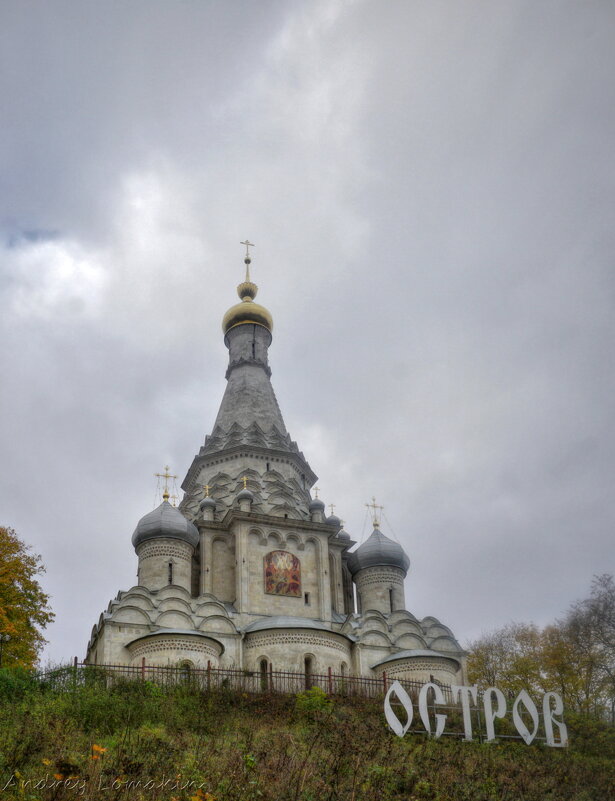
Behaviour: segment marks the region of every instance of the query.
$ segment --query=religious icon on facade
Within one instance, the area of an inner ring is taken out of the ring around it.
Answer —
[[[265,593],[286,596],[301,597],[301,581],[300,560],[288,551],[277,550],[267,554],[264,559]]]

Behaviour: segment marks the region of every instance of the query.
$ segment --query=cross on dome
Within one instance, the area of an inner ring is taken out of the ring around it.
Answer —
[[[169,501],[168,500],[170,496],[169,492],[168,479],[177,479],[177,475],[174,475],[169,473],[170,468],[169,464],[164,467],[164,473],[155,473],[154,476],[158,478],[164,478],[165,480],[163,495],[163,500]]]
[[[382,511],[384,508],[384,506],[376,504],[376,500],[374,496],[372,496],[372,504],[364,504],[367,508],[372,510],[372,523],[376,529],[380,524],[378,518],[378,510]]]

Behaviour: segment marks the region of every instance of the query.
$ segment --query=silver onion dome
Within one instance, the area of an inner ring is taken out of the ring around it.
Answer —
[[[199,534],[197,528],[175,507],[165,500],[157,508],[143,517],[138,523],[132,536],[132,543],[135,548],[143,542],[158,538],[165,538],[180,539],[195,547],[199,542]]]
[[[352,575],[368,567],[381,566],[392,566],[402,569],[406,575],[410,564],[410,560],[401,546],[386,536],[376,527],[368,539],[355,551],[349,556],[348,565]]]

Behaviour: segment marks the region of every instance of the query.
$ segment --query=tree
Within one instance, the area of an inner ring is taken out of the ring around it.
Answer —
[[[583,635],[591,643],[592,657],[600,687],[600,700],[609,707],[612,721],[615,722],[615,582],[612,574],[603,574],[594,577],[590,597],[575,604],[568,614],[567,622]]]
[[[540,666],[541,632],[532,624],[512,623],[502,628],[483,636],[469,645],[468,672],[470,682],[477,683],[483,688],[490,686],[497,686],[512,697],[523,689],[542,691],[543,684]]]
[[[496,686],[511,696],[523,689],[537,693],[554,690],[560,693],[567,708],[583,714],[603,717],[608,713],[615,724],[615,583],[612,575],[605,574],[594,578],[590,597],[574,604],[566,616],[541,630],[532,624],[512,624],[484,635],[469,645],[468,672],[470,681],[483,687]]]
[[[30,548],[21,541],[13,529],[0,526],[0,634],[9,635],[11,641],[3,644],[2,659],[2,667],[34,667],[39,653],[45,641],[41,631],[55,618],[49,607],[49,596],[44,593],[36,577],[45,572],[40,555],[30,554]]]

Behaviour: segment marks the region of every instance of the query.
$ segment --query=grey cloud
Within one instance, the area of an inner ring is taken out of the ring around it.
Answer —
[[[167,462],[182,476],[214,419],[224,388],[225,356],[219,324],[242,274],[240,239],[256,241],[253,269],[262,301],[274,313],[273,380],[288,428],[320,477],[319,484],[355,539],[366,529],[364,503],[375,493],[413,562],[407,592],[417,614],[438,614],[462,640],[514,618],[547,622],[587,591],[592,574],[613,568],[613,233],[613,10],[609,2],[538,4],[518,1],[505,6],[471,2],[379,3],[89,4],[4,4],[2,11],[0,99],[10,113],[0,133],[1,325],[4,345],[1,425],[3,519],[43,553],[57,617],[47,654],[56,659],[82,654],[91,626],[110,597],[133,582],[136,564],[129,541],[135,522],[153,506],[154,472]]]

